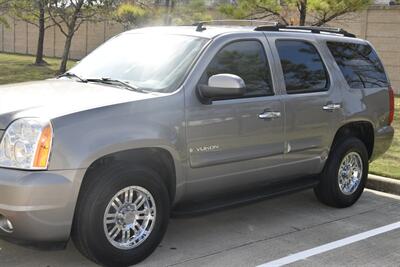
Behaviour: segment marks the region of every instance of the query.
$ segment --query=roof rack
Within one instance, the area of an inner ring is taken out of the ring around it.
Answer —
[[[200,32],[205,30],[207,29],[203,26],[206,25],[212,25],[212,24],[217,25],[221,25],[228,26],[226,25],[246,26],[257,26],[257,28],[261,26],[260,23],[264,26],[270,25],[271,26],[275,26],[279,23],[274,22],[259,20],[210,20],[208,21],[203,21],[197,22],[192,24],[192,26],[197,26],[196,31]],[[237,24],[242,24],[245,23],[248,25],[239,25]]]
[[[253,29],[256,31],[280,31],[303,32],[308,32],[316,34],[332,34],[355,38],[356,35],[345,30],[341,28],[328,27],[306,26],[290,26],[281,24],[277,22],[266,21],[260,20],[211,20],[207,21],[202,21],[192,24],[192,26],[196,26],[196,31],[201,32],[207,29],[206,28],[205,25],[221,25],[228,26],[226,25],[247,26],[257,26]],[[237,25],[245,23],[248,25]]]
[[[276,23],[275,25],[267,25],[259,26],[254,29],[256,31],[283,31],[304,32],[309,32],[317,34],[333,34],[342,35],[342,36],[355,38],[356,34],[350,33],[341,28],[324,27],[308,26],[288,26]]]

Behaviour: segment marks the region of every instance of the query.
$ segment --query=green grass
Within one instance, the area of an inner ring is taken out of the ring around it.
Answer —
[[[11,54],[0,53],[0,84],[4,84],[20,82],[36,80],[41,80],[51,78],[55,76],[59,67],[60,63],[60,59],[50,58],[45,58],[45,61],[50,65],[44,66],[34,66],[34,57],[30,56]],[[72,67],[75,62],[71,61],[68,63],[68,67]]]
[[[395,129],[395,134],[393,142],[389,150],[385,154],[375,161],[370,165],[370,173],[398,179],[400,179],[400,97],[396,97],[395,104],[395,116],[393,124],[392,124]]]
[[[34,62],[34,57],[30,56],[0,53],[0,84],[3,84],[36,80],[41,80],[53,77],[55,76],[60,63],[60,59],[50,58],[44,59],[50,64],[47,66],[35,66],[31,64]],[[395,120],[393,124],[395,131],[395,137],[391,147],[382,157],[372,163],[370,167],[370,172],[379,175],[400,179],[400,97],[396,97],[396,109]],[[70,61],[67,66],[69,67],[73,66],[76,62]]]

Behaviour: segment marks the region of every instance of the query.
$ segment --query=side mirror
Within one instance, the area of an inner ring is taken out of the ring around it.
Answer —
[[[214,100],[221,100],[229,98],[236,98],[244,95],[245,91],[245,83],[242,78],[236,75],[230,74],[218,74],[210,77],[207,85],[198,85],[198,94],[202,103],[205,104],[210,104]]]

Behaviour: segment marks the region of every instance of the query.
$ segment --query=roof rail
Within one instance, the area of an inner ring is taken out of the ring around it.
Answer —
[[[268,25],[275,26],[279,23],[269,21],[257,20],[210,20],[208,21],[203,21],[197,22],[192,24],[192,26],[197,26],[196,31],[200,32],[206,30],[207,29],[203,26],[206,25],[212,25],[212,24],[216,25],[233,26],[233,25],[238,26],[257,26],[257,28],[262,25],[266,26]],[[244,23],[245,23],[248,25],[237,25]]]
[[[342,36],[355,38],[356,34],[350,33],[341,28],[324,27],[310,26],[288,26],[280,24],[276,24],[274,25],[265,25],[257,27],[253,30],[258,31],[285,31],[302,32],[304,31],[313,33],[318,34],[333,34],[342,35]]]

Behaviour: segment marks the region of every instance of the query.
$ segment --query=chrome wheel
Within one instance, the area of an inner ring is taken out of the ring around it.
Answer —
[[[151,233],[155,224],[156,214],[156,208],[154,199],[150,192],[144,188],[139,186],[130,186],[119,191],[110,201],[105,211],[103,222],[105,234],[109,242],[115,247],[119,249],[131,249],[137,247],[147,239]]]
[[[356,191],[359,186],[362,179],[363,171],[363,164],[361,156],[356,152],[350,152],[345,156],[341,162],[338,173],[338,177],[339,187],[342,193],[346,195],[351,195]]]

